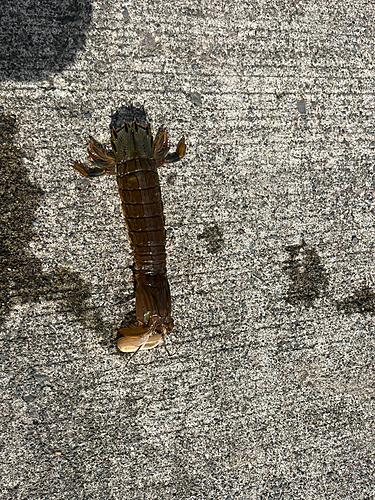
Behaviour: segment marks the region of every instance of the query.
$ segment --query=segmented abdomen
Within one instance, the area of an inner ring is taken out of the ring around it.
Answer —
[[[117,164],[117,181],[124,215],[134,256],[136,272],[138,276],[161,274],[165,272],[166,264],[166,258],[165,247],[166,237],[160,187],[156,164],[153,159],[137,158]]]

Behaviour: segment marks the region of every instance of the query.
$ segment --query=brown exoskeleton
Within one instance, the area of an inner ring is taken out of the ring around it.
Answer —
[[[135,122],[125,123],[117,130],[113,129],[111,141],[113,151],[107,151],[90,141],[88,152],[92,167],[75,161],[73,167],[86,177],[91,178],[105,174],[116,175],[124,215],[134,259],[134,277],[136,281],[136,316],[139,324],[117,330],[121,337],[116,341],[120,351],[136,353],[140,350],[150,349],[165,341],[165,334],[173,328],[170,291],[166,273],[166,254],[165,250],[166,236],[160,187],[157,168],[166,163],[176,162],[182,159],[185,153],[186,146],[183,137],[179,142],[175,153],[169,154],[168,135],[165,129],[161,130],[154,141],[148,125],[142,126]]]

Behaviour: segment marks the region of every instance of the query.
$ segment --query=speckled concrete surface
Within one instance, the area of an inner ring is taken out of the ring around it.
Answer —
[[[369,1],[166,1],[46,2],[5,1],[1,23],[0,75],[1,275],[1,499],[140,499],[305,500],[374,498],[374,313],[373,254],[375,242],[374,203],[375,5]],[[168,126],[172,146],[185,134],[188,150],[183,162],[160,169],[168,239],[168,268],[176,327],[167,342],[178,353],[170,359],[161,347],[138,356],[125,368],[127,357],[115,350],[116,329],[134,310],[131,256],[114,178],[84,179],[68,165],[72,159],[84,160],[89,135],[108,144],[110,123],[125,114],[148,118],[155,131],[162,122]]]

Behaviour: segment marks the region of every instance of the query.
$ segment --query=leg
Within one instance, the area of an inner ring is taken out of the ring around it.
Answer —
[[[100,176],[106,173],[104,169],[98,168],[94,168],[79,162],[73,162],[72,164],[73,168],[74,168],[84,176],[87,178],[91,178]]]
[[[94,143],[95,142],[90,141],[89,144],[88,155],[89,153],[89,161],[95,166],[93,167],[89,166],[79,162],[73,162],[73,167],[83,175],[86,177],[91,178],[100,176],[106,173],[109,174],[116,174],[116,165],[114,156],[112,152],[108,152],[103,149]]]
[[[166,130],[161,128],[158,133],[155,140],[154,151],[153,157],[156,162],[157,167],[161,166],[165,163],[171,163],[176,162],[182,159],[185,153],[186,147],[184,137],[179,141],[176,151],[172,154],[168,153],[169,149],[168,142],[168,134]]]
[[[179,161],[183,158],[185,154],[186,148],[184,137],[179,141],[175,153],[170,154],[169,152],[165,158],[165,163],[173,163]]]

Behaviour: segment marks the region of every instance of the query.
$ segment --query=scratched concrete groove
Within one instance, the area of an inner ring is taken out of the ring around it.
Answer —
[[[1,433],[0,456],[2,483],[0,499],[145,499],[302,500],[345,499],[366,500],[373,497],[374,469],[374,343],[375,290],[373,260],[375,241],[375,126],[375,4],[370,1],[201,0],[55,1],[45,2],[6,0],[0,20],[0,158],[1,234],[0,247]],[[68,164],[74,159],[85,160],[89,135],[108,145],[111,122],[122,110],[146,117],[155,132],[162,122],[168,127],[172,148],[184,134],[188,145],[186,159],[159,171],[167,228],[168,269],[176,327],[167,342],[176,355],[170,359],[161,347],[138,356],[125,369],[126,357],[115,350],[116,330],[134,310],[131,256],[114,178],[83,179]]]

